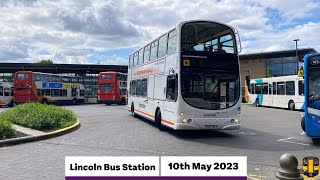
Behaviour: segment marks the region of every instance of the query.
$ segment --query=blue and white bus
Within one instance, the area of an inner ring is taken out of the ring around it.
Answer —
[[[154,122],[159,129],[165,126],[174,129],[215,129],[232,130],[240,128],[240,114],[241,108],[240,93],[241,89],[240,82],[239,60],[235,29],[227,25],[212,21],[198,20],[182,22],[149,43],[146,44],[131,54],[129,58],[128,78],[127,87],[128,91],[127,110],[131,112],[134,116],[138,115]]]
[[[307,136],[311,137],[314,144],[320,144],[320,53],[316,53],[318,54],[310,54],[305,56],[304,59],[304,71],[305,87],[304,85],[305,91],[305,100],[306,104],[304,108],[305,110],[304,117],[302,118],[301,125]]]
[[[258,107],[261,106],[276,107],[283,108],[287,108],[291,110],[302,110],[304,102],[304,81],[302,77],[298,77],[298,75],[293,75],[289,76],[285,76],[265,78],[254,79],[250,80],[250,86],[245,88],[245,97],[247,102],[254,105]]]

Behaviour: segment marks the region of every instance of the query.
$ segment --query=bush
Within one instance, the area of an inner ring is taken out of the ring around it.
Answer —
[[[37,103],[25,103],[27,104],[18,105],[1,113],[0,112],[0,117],[15,124],[35,129],[42,131],[53,130],[70,126],[76,122],[76,115],[71,111],[67,109],[52,105],[48,105]]]
[[[12,124],[9,122],[5,120],[0,117],[0,140],[7,139],[7,138],[11,138],[15,137],[15,131],[12,127]]]

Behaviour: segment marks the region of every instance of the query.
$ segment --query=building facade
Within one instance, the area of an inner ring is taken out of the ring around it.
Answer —
[[[119,65],[109,65],[63,64],[48,64],[26,63],[0,63],[0,81],[13,82],[13,76],[16,71],[29,71],[49,73],[64,74],[81,76],[84,78],[85,94],[85,101],[88,103],[97,103],[98,81],[98,76],[99,72],[112,71],[127,73],[127,66]],[[305,55],[311,53],[316,53],[315,49],[309,48],[305,49],[299,49],[297,52],[298,56],[296,57],[296,50],[280,51],[268,52],[249,54],[240,55],[241,83],[243,86],[247,75],[252,79],[259,78],[263,78],[271,76],[279,76],[292,75],[296,74],[302,64],[302,60]]]

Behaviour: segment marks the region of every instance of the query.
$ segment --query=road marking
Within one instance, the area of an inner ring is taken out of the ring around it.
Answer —
[[[250,176],[246,176],[250,179],[255,180],[263,180],[261,179],[260,179],[252,177],[252,175],[248,175]]]
[[[285,142],[289,143],[302,145],[307,146],[311,145],[310,144],[306,144],[297,142],[287,141],[282,141],[280,142]]]
[[[279,143],[279,141],[283,141],[295,138],[293,137],[288,137],[290,138],[286,138],[277,140]]]

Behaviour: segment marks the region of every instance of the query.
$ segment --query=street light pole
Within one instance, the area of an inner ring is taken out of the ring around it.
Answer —
[[[297,73],[299,70],[299,62],[298,55],[297,42],[301,40],[299,39],[295,39],[292,41],[295,41],[296,47],[296,53],[297,67]]]

